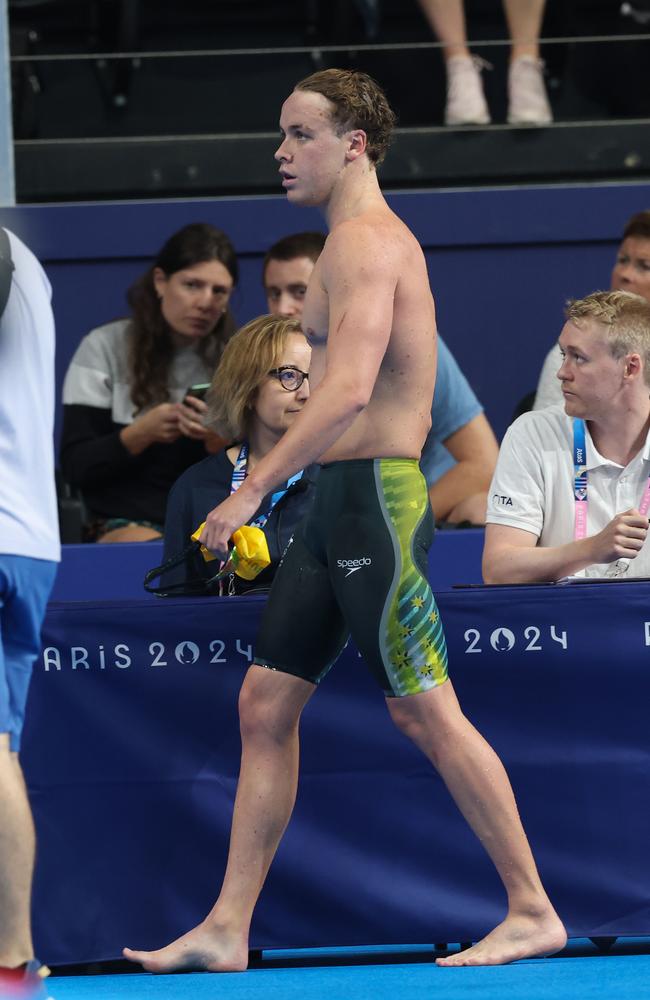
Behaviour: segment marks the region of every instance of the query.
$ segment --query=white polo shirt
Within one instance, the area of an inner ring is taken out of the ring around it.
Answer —
[[[555,406],[544,410],[525,413],[512,424],[503,440],[489,494],[486,522],[523,529],[535,535],[540,546],[552,547],[568,543],[574,539],[574,515],[573,418],[566,415],[563,406]],[[617,513],[639,506],[650,474],[650,433],[641,451],[624,467],[599,455],[586,426],[586,441],[588,488],[587,536],[593,536],[603,529]],[[641,552],[631,562],[625,577],[650,577],[650,543],[647,538]],[[574,575],[579,576],[605,576],[613,570],[611,564],[594,564]]]

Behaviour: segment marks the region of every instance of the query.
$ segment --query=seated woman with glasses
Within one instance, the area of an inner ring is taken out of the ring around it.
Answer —
[[[187,470],[175,483],[169,495],[164,533],[164,561],[180,552],[187,546],[192,534],[212,509],[240,486],[247,474],[273,447],[289,427],[309,397],[308,373],[311,351],[297,320],[276,316],[263,316],[249,322],[235,334],[225,349],[208,394],[208,425],[232,444]],[[250,523],[263,528],[272,562],[254,581],[248,582],[233,574],[220,583],[221,594],[241,593],[251,589],[268,589],[285,548],[311,502],[317,467],[311,466],[265,497]],[[196,549],[177,567],[165,573],[161,582],[166,586],[206,579],[215,575],[215,562],[206,562]]]
[[[173,234],[161,249],[152,265],[131,287],[127,296],[132,316],[97,327],[84,337],[69,365],[63,388],[64,418],[61,449],[61,468],[68,483],[81,491],[91,517],[88,541],[113,542],[147,541],[161,536],[168,493],[173,483],[184,470],[224,444],[202,425],[207,408],[198,394],[201,384],[209,383],[225,346],[237,328],[228,303],[238,277],[238,261],[228,236],[208,223],[191,223]]]

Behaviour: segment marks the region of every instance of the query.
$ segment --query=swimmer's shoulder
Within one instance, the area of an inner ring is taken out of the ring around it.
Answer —
[[[321,257],[324,268],[335,267],[344,261],[357,260],[361,263],[372,262],[374,266],[381,266],[382,261],[394,263],[396,255],[401,256],[408,252],[415,239],[408,229],[387,206],[384,210],[372,210],[350,219],[338,223],[329,234]]]

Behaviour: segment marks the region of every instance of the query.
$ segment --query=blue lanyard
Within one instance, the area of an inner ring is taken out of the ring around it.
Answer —
[[[584,420],[574,417],[573,424],[573,448],[575,512],[574,525],[574,539],[581,539],[586,537],[588,502],[588,481],[586,467],[586,434]]]
[[[272,494],[271,501],[267,511],[257,516],[254,520],[250,522],[252,525],[263,529],[267,522],[275,506],[293,484],[301,479],[304,470],[301,470],[290,478],[282,488]],[[234,466],[231,483],[231,495],[237,491],[245,480],[247,474],[248,456],[249,452],[248,445],[245,441],[241,446],[237,459]]]
[[[586,468],[586,438],[585,423],[582,419],[574,418],[573,423],[573,448],[575,519],[574,524],[574,539],[586,538],[588,502],[588,478]],[[650,509],[650,476],[639,504],[639,511],[643,516],[647,516]]]

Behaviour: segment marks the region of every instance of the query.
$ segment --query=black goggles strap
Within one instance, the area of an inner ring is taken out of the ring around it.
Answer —
[[[167,572],[185,562],[188,557],[201,548],[200,542],[192,541],[180,552],[170,557],[162,564],[148,571],[144,577],[143,586],[147,592],[160,597],[171,597],[179,595],[187,596],[210,593],[215,584],[226,575],[220,570],[213,576],[208,578],[200,577],[183,582],[162,586],[152,586],[152,582]]]

